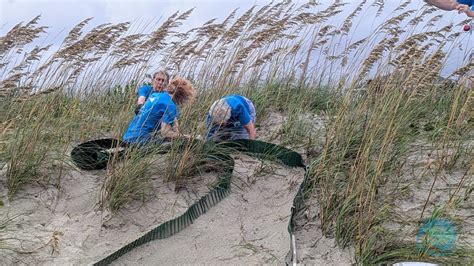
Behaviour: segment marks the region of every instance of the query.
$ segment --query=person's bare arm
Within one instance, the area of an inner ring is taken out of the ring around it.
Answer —
[[[456,8],[459,12],[460,13],[466,13],[466,15],[470,17],[474,17],[474,11],[472,11],[468,5],[461,4],[456,7]]]
[[[444,10],[448,11],[455,10],[456,8],[459,4],[457,1],[453,0],[424,0],[425,2],[429,4],[437,7]]]
[[[249,134],[250,139],[256,139],[256,131],[254,123],[251,121],[246,125],[244,127]]]
[[[175,123],[172,127],[172,125],[162,122],[160,132],[162,137],[167,138],[175,138],[180,136],[181,135]]]
[[[161,131],[161,136],[165,138],[172,138],[183,137],[190,138],[190,136],[186,134],[183,134],[179,132],[179,124],[177,120],[175,119],[172,126],[163,122],[162,121],[161,126],[160,133]]]

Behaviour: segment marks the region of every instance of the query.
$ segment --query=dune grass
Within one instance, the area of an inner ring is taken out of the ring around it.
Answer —
[[[467,253],[460,251],[441,258],[429,258],[415,248],[397,247],[393,243],[396,235],[391,236],[380,224],[396,216],[392,198],[379,195],[379,190],[388,184],[397,182],[397,176],[404,174],[402,168],[410,151],[411,144],[420,139],[429,138],[436,147],[444,147],[439,150],[442,154],[457,144],[448,142],[447,136],[453,134],[454,138],[472,139],[472,126],[466,121],[460,122],[458,129],[449,127],[450,119],[460,120],[452,117],[465,112],[461,108],[470,97],[457,98],[453,96],[452,101],[461,101],[465,103],[457,106],[461,109],[453,110],[453,103],[444,105],[438,104],[445,101],[446,97],[457,95],[459,91],[466,91],[466,97],[468,93],[463,87],[451,92],[427,92],[421,96],[414,96],[412,91],[402,92],[386,86],[379,99],[373,99],[371,95],[358,99],[353,97],[347,102],[352,107],[342,108],[340,112],[352,111],[349,113],[338,113],[336,120],[327,130],[326,142],[321,155],[311,166],[311,172],[314,177],[315,191],[321,203],[322,230],[329,234],[334,231],[336,239],[341,246],[356,244],[358,263],[369,264],[379,262],[379,255],[384,261],[389,258],[387,254],[395,254],[392,258],[401,259],[432,260],[443,262],[449,261],[458,262],[472,257]],[[453,161],[463,157],[464,163],[456,165],[462,169],[467,169],[465,163],[472,162],[472,152],[462,153],[471,147],[465,140],[460,145],[449,159],[442,155],[438,162],[439,166],[433,176],[433,188],[443,169],[449,168],[457,163]],[[439,134],[439,130],[446,132],[443,138],[433,138],[432,134]],[[423,127],[427,123],[433,123],[432,128]],[[420,219],[430,214],[421,212]],[[431,201],[428,195],[426,202]]]

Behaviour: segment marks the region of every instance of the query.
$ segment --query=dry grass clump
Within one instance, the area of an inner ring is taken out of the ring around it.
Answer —
[[[442,144],[441,150],[448,152],[451,145],[450,137],[456,138],[460,135],[472,138],[472,128],[464,115],[472,99],[464,88],[459,86],[450,91],[441,91],[432,82],[438,78],[447,54],[442,50],[443,46],[428,54],[426,49],[420,49],[418,45],[432,38],[443,44],[447,37],[437,32],[428,32],[410,37],[396,48],[398,37],[386,38],[376,45],[362,65],[359,73],[367,75],[377,61],[382,60],[380,66],[387,66],[384,54],[411,49],[412,53],[401,54],[396,64],[400,70],[369,84],[366,89],[367,94],[358,98],[351,90],[346,94],[342,105],[326,136],[326,143],[321,156],[313,165],[312,169],[316,190],[322,204],[321,215],[323,230],[329,233],[334,231],[338,242],[343,246],[353,242],[357,245],[358,259],[362,264],[378,261],[378,254],[388,260],[380,249],[386,252],[396,248],[388,243],[394,239],[384,239],[380,223],[389,217],[391,202],[378,196],[379,189],[388,183],[396,181],[408,151],[408,145],[421,136],[410,127],[426,120],[437,119],[442,125],[445,136],[434,141]],[[443,169],[449,169],[446,164],[441,163],[433,179],[432,189]],[[460,252],[453,255],[450,259],[470,258],[467,254]],[[415,254],[393,252],[399,257],[414,258]],[[465,131],[461,132],[451,122],[454,118]],[[433,101],[443,103],[438,110],[432,107]],[[469,157],[471,153],[465,153],[465,148],[460,148],[463,158]],[[418,259],[427,259],[427,255],[420,253]],[[461,146],[469,145],[465,137],[462,142]],[[425,202],[430,202],[430,193]],[[445,101],[444,97],[450,97],[450,101]],[[447,133],[446,129],[453,134]]]
[[[315,184],[315,191],[320,199],[322,227],[329,235],[333,230],[340,245],[356,244],[359,262],[364,264],[376,261],[387,252],[399,248],[390,244],[396,236],[389,237],[380,223],[397,214],[392,212],[392,199],[379,196],[379,190],[388,184],[397,183],[397,177],[403,174],[402,169],[411,143],[420,138],[420,132],[414,128],[424,121],[436,119],[438,114],[443,116],[434,127],[434,131],[443,130],[444,134],[442,138],[435,138],[434,142],[439,143],[438,150],[442,150],[440,162],[445,158],[465,160],[473,155],[465,150],[469,145],[465,138],[472,137],[472,130],[463,114],[469,101],[468,94],[458,94],[464,89],[460,88],[450,93],[454,97],[447,101],[442,97],[447,97],[447,93],[435,94],[433,90],[425,91],[421,94],[414,93],[410,90],[396,90],[389,84],[384,84],[375,91],[369,89],[369,95],[361,99],[347,100],[348,107],[340,109],[336,119],[327,130],[326,142],[321,157],[312,164],[311,171]],[[433,177],[432,190],[443,171],[455,165],[468,172],[469,165],[453,163],[440,163]],[[443,154],[457,146],[455,150],[459,156],[452,157]],[[460,127],[466,131],[462,132],[451,123],[456,119]],[[450,138],[458,139],[461,134],[463,141],[452,142]],[[427,259],[426,254],[419,254],[419,259]],[[412,258],[417,256],[407,253],[405,258]],[[455,253],[462,259],[470,256]],[[465,187],[461,180],[457,187]],[[431,200],[428,194],[426,205]],[[420,220],[426,216],[421,212]],[[440,103],[433,107],[433,101]],[[403,257],[400,252],[397,256]]]
[[[228,148],[211,143],[206,143],[202,141],[184,141],[182,142],[174,143],[171,147],[166,160],[166,165],[164,171],[164,180],[175,182],[175,190],[178,191],[188,185],[192,180],[209,172],[216,172],[218,176],[222,176],[230,166],[228,159],[228,156],[232,151]]]
[[[119,158],[114,158],[108,168],[106,179],[102,186],[99,203],[103,208],[107,208],[113,212],[117,211],[133,200],[138,200],[145,201],[151,193],[153,188],[151,181],[151,165],[160,163],[156,159],[145,155],[147,155],[147,151],[138,149],[129,149],[125,154],[123,160],[119,160]]]

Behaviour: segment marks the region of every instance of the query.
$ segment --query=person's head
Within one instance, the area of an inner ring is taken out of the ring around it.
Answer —
[[[161,70],[154,73],[152,82],[153,90],[159,92],[164,91],[168,84],[169,80],[169,74],[166,72],[162,70]]]
[[[172,97],[172,99],[177,105],[182,104],[192,99],[194,95],[194,88],[190,81],[180,77],[175,77],[170,83],[170,84],[167,89],[168,93],[170,93]]]
[[[225,99],[221,99],[219,100],[214,102],[211,106],[209,113],[212,125],[220,125],[224,124],[230,119],[231,113],[231,108],[230,106]]]

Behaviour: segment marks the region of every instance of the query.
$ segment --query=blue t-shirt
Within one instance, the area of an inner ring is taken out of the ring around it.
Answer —
[[[474,5],[473,0],[457,0],[458,3],[467,5],[471,7],[471,10],[474,10]]]
[[[248,124],[252,119],[251,113],[251,109],[247,101],[243,96],[235,94],[231,94],[223,97],[229,105],[231,109],[231,115],[229,120],[227,121],[225,126],[236,124],[236,122],[240,122],[240,126],[244,126]],[[209,128],[211,119],[209,112],[206,118],[206,124]]]
[[[144,99],[147,100],[150,95],[153,91],[153,89],[152,85],[144,85],[139,88],[137,93],[139,98],[140,97],[142,96],[146,98]]]
[[[146,101],[138,114],[134,116],[134,117],[123,136],[124,141],[130,143],[147,143],[151,138],[153,133],[160,130],[161,122],[172,125],[175,119],[179,114],[175,104],[168,93],[164,92],[153,92]]]

